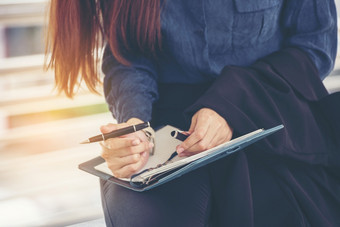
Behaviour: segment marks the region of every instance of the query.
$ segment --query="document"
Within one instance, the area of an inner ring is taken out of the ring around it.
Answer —
[[[179,129],[168,125],[156,131],[155,136],[155,146],[154,155],[150,156],[147,163],[142,170],[129,178],[115,178],[104,160],[101,156],[80,165],[79,168],[83,170],[98,176],[104,179],[109,180],[122,186],[138,191],[148,190],[178,177],[186,173],[219,159],[235,152],[279,130],[283,128],[283,124],[267,130],[259,129],[239,137],[197,154],[187,157],[183,157],[175,156],[171,161],[167,161],[172,154],[176,151],[176,146],[183,142],[171,136],[171,132]]]

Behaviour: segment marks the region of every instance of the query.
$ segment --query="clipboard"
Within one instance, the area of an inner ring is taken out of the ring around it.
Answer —
[[[94,175],[100,178],[116,184],[134,191],[142,192],[156,187],[179,177],[198,168],[213,162],[241,150],[246,147],[276,132],[284,127],[283,125],[279,125],[269,129],[260,129],[237,138],[213,148],[198,154],[199,156],[194,157],[195,155],[182,159],[182,161],[186,159],[190,161],[184,161],[176,166],[177,165],[172,164],[174,167],[162,172],[156,173],[149,178],[147,173],[150,170],[147,168],[132,176],[129,180],[116,178],[107,172],[101,171],[96,168],[106,162],[105,160],[100,156],[80,164],[78,165],[79,169]],[[146,178],[140,178],[145,174]],[[157,140],[157,130],[156,135],[156,142]]]

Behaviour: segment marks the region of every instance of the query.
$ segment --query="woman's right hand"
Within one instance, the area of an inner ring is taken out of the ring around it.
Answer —
[[[124,178],[129,177],[143,168],[147,161],[149,157],[149,151],[155,145],[148,141],[148,139],[142,131],[138,131],[133,133],[119,137],[106,140],[101,142],[102,150],[102,156],[107,163],[108,167],[112,172],[115,177],[120,178]],[[100,128],[102,133],[106,133],[135,124],[142,123],[140,119],[132,118],[127,123],[117,124],[108,124]]]

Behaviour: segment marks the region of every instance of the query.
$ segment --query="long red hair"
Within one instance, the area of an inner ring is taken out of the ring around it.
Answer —
[[[99,51],[107,41],[110,47],[114,57],[121,63],[125,65],[129,65],[128,60],[124,58],[123,51],[131,51],[137,54],[142,54],[151,57],[160,49],[161,45],[160,14],[160,4],[159,0],[51,0],[49,18],[46,53],[51,53],[51,57],[48,63],[46,64],[47,68],[53,68],[55,72],[55,85],[59,92],[64,92],[69,97],[73,97],[75,88],[80,85],[81,79],[85,82],[90,91],[97,92],[96,86],[101,82],[98,71],[99,56]]]

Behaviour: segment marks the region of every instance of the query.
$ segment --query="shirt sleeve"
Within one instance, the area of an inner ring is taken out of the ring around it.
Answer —
[[[104,79],[104,94],[110,110],[113,116],[117,121],[119,123],[124,122],[133,117],[139,118],[144,121],[151,121],[152,106],[153,102],[158,98],[157,83],[157,77],[156,68],[151,61],[143,57],[139,57],[130,55],[125,57],[130,61],[131,65],[127,66],[120,64],[114,57],[108,46],[107,46],[104,53],[102,66],[102,70],[105,76]]]
[[[296,47],[307,53],[315,65],[318,70],[320,78],[323,79],[330,73],[333,68],[337,50],[337,18],[334,0],[302,0],[298,1],[294,0],[288,0],[283,7],[282,18],[281,22],[284,29],[284,48],[292,47]]]

